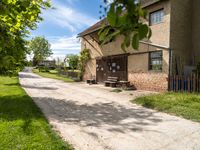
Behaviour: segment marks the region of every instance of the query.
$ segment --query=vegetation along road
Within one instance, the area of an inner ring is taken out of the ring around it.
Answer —
[[[25,92],[20,86],[17,77],[11,77],[0,76],[0,150],[19,150],[17,149],[24,150],[30,149],[47,150],[51,149],[58,150],[71,150],[72,148],[68,144],[63,142],[61,138],[55,133],[52,131],[50,126],[40,110],[33,101]]]

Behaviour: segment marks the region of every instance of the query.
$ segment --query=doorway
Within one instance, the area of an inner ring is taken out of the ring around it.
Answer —
[[[118,55],[105,57],[100,58],[96,60],[96,68],[97,82],[103,82],[107,80],[108,76],[117,77],[120,79],[118,80],[123,80],[127,81],[128,77],[127,71],[128,55],[126,54],[122,55]]]

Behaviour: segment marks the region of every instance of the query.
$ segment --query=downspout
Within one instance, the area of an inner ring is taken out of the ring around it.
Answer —
[[[172,60],[173,56],[173,52],[171,48],[169,48],[169,67],[168,80],[168,91],[172,90],[170,89],[170,85],[171,87],[170,82],[172,74],[172,68],[173,70],[172,66],[173,68],[172,63],[173,58]]]

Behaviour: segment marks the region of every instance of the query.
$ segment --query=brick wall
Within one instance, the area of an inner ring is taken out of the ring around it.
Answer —
[[[163,62],[162,71],[158,72],[150,70],[149,69],[149,53],[145,53],[136,55],[130,55],[128,58],[128,79],[131,83],[133,85],[138,89],[141,90],[160,91],[167,91],[168,87],[168,82],[167,82],[169,67],[169,54],[168,50],[165,50],[159,49],[163,51]]]
[[[129,80],[133,86],[134,85],[137,88],[135,89],[141,90],[158,91],[167,91],[168,89],[168,83],[167,81],[168,75],[164,73],[149,73],[151,72],[145,73],[141,73],[129,72],[128,75]]]

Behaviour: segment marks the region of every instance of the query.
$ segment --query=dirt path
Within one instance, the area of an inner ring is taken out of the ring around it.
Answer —
[[[22,72],[20,75],[20,82],[22,86],[42,110],[49,121],[60,134],[66,140],[74,146],[76,150],[157,150],[200,150],[200,124],[176,117],[146,109],[136,105],[131,104],[129,100],[142,95],[149,94],[149,92],[141,91],[137,91],[117,93],[110,92],[110,89],[102,86],[91,86],[81,83],[65,83],[61,81],[39,77],[39,76],[29,72]]]

